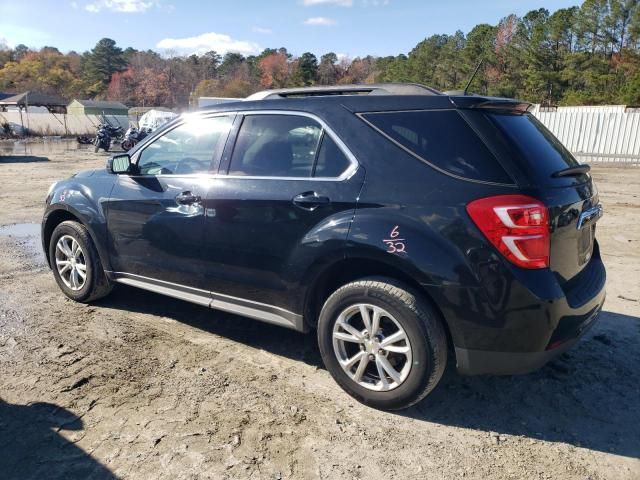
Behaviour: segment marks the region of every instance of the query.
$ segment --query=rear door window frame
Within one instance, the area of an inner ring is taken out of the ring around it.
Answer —
[[[340,138],[322,119],[315,115],[308,112],[299,111],[269,110],[260,110],[256,111],[250,110],[248,111],[237,111],[237,116],[228,139],[218,170],[218,174],[226,178],[256,180],[292,180],[299,181],[303,180],[310,181],[344,181],[350,179],[361,166],[353,154]],[[314,174],[317,163],[317,158],[325,136],[327,135],[332,139],[349,162],[349,166],[338,176],[334,177],[312,177],[314,176],[303,177],[230,175],[229,174],[232,156],[234,151],[239,132],[244,122],[245,117],[254,115],[268,115],[297,116],[309,118],[318,123],[322,127],[321,136],[321,140],[318,145],[316,156],[312,169]]]

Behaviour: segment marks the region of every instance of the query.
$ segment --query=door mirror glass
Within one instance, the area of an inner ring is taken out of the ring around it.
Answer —
[[[107,162],[107,171],[110,173],[116,174],[129,173],[131,165],[131,160],[129,154],[122,154],[111,157]]]

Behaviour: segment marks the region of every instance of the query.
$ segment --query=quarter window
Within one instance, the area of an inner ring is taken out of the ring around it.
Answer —
[[[339,177],[349,166],[349,161],[346,156],[331,137],[325,133],[323,137],[321,146],[318,155],[317,163],[314,172],[314,177]]]
[[[442,110],[440,111],[420,111],[386,112],[364,114],[363,118],[389,137],[419,158],[442,170],[467,179],[509,184],[514,183],[495,157],[480,138],[458,112],[453,110]]]
[[[202,173],[208,172],[215,154],[220,151],[225,142],[232,124],[232,118],[228,116],[199,118],[191,119],[171,130],[154,141],[141,152],[138,162],[138,168],[141,175],[156,175],[175,174],[180,175]]]

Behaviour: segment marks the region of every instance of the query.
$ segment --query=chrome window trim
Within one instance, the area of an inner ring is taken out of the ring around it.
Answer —
[[[290,180],[299,181],[303,180],[308,181],[329,181],[338,182],[350,179],[356,172],[360,165],[356,158],[346,145],[334,131],[320,118],[314,114],[307,112],[292,110],[239,110],[234,113],[245,116],[258,115],[277,115],[300,116],[309,118],[319,123],[322,128],[324,133],[328,134],[346,157],[350,164],[348,168],[338,177],[291,177],[269,176],[255,176],[229,175],[221,174],[220,176],[225,178],[255,180]]]

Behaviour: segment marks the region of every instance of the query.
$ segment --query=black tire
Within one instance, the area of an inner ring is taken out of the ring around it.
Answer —
[[[65,295],[75,301],[83,303],[88,303],[108,295],[112,289],[112,285],[109,281],[105,274],[96,248],[86,228],[78,222],[74,221],[64,221],[57,226],[53,231],[49,245],[49,257],[54,277],[58,285]],[[69,236],[76,240],[82,250],[86,266],[86,278],[82,287],[78,290],[74,290],[68,287],[62,279],[60,274],[56,265],[56,246],[59,239],[65,235]]]
[[[383,410],[397,410],[407,408],[421,400],[431,392],[439,382],[445,370],[447,359],[447,342],[445,330],[439,314],[424,298],[396,280],[383,277],[369,277],[343,286],[329,297],[322,308],[318,324],[318,341],[324,364],[337,383],[350,395],[361,403]],[[408,375],[405,380],[393,389],[386,391],[374,391],[361,385],[348,376],[338,361],[333,343],[333,330],[340,313],[349,307],[359,303],[369,304],[383,309],[392,315],[405,331],[412,351],[412,362]]]
[[[129,151],[133,146],[133,145],[132,141],[128,140],[126,140],[121,143],[121,148],[125,151]]]

